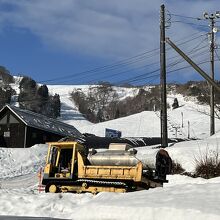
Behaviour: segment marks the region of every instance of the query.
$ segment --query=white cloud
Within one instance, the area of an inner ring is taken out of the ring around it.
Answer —
[[[99,57],[110,57],[116,59],[131,56],[143,51],[149,50],[153,48],[159,47],[159,12],[160,6],[164,1],[156,0],[152,1],[144,0],[82,0],[18,0],[0,0],[0,6],[6,4],[12,6],[13,10],[3,10],[1,13],[1,21],[2,26],[10,24],[16,27],[29,29],[34,34],[40,37],[45,44],[54,47],[67,50],[76,53],[87,54]],[[201,15],[204,10],[217,10],[217,1],[191,1],[187,0],[183,1],[172,1],[165,1],[167,7],[173,14],[181,14],[196,17]],[[192,32],[194,27],[186,24],[179,24],[179,29],[169,32],[177,39],[188,35]]]
[[[160,1],[155,1],[153,5],[149,2],[140,0],[136,1],[131,0],[125,1],[104,1],[100,0],[80,1],[73,1],[67,0],[63,1],[55,0],[45,0],[31,1],[22,0],[18,1],[11,0],[7,1],[1,1],[1,5],[5,2],[13,4],[16,9],[12,11],[3,12],[3,16],[6,21],[17,27],[27,28],[33,33],[41,37],[44,42],[70,50],[77,51],[81,53],[94,54],[101,56],[105,55],[118,57],[130,55],[142,51],[150,45],[154,47],[159,43],[155,39],[155,30],[158,34],[158,13]],[[156,10],[155,14],[152,13]]]

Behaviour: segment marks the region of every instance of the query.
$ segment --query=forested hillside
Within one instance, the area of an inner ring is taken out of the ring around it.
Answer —
[[[70,94],[73,100],[81,113],[90,121],[94,123],[106,121],[118,118],[127,116],[145,111],[158,111],[160,108],[160,86],[156,85],[137,87],[132,87],[137,90],[136,94],[134,95],[121,98],[118,93],[118,88],[114,86],[107,83],[105,83],[95,86],[90,86],[86,92],[80,89],[76,89]],[[206,81],[193,82],[195,81],[190,81],[184,84],[167,84],[167,93],[179,94],[183,95],[187,99],[191,99],[199,104],[209,105],[210,99],[209,85]],[[215,97],[216,115],[219,116],[220,106],[220,95],[216,93]],[[176,98],[172,104],[172,106],[166,106],[169,108],[178,108],[178,99]]]
[[[60,106],[61,106],[60,102],[60,98],[58,94],[56,94],[53,96],[49,94],[48,89],[46,85],[37,85],[37,83],[31,78],[24,76],[20,82],[19,89],[20,87],[20,93],[18,97],[19,106],[24,109],[27,109],[53,118],[57,118],[60,114]]]
[[[5,67],[1,66],[0,67],[0,108],[1,108],[6,104],[10,104],[12,95],[16,94],[15,93],[15,92],[10,85],[12,83],[14,83],[14,79],[13,76],[10,75],[10,73]]]
[[[121,98],[118,93],[117,87],[114,86],[107,83],[104,83],[99,85],[90,87],[87,92],[85,92],[79,89],[76,89],[72,92],[71,96],[76,105],[81,113],[83,113],[88,120],[95,123],[114,119],[126,116],[144,111],[154,111],[160,109],[160,97],[159,86],[143,87],[133,87],[137,90],[137,94],[133,96],[128,96],[124,98]]]
[[[58,94],[50,95],[48,89],[46,85],[38,85],[34,80],[29,77],[25,76],[20,76],[21,80],[19,82],[19,92],[17,95],[16,92],[12,87],[15,82],[14,77],[10,73],[5,67],[0,66],[0,85],[1,83],[0,92],[0,109],[6,104],[11,104],[13,95],[19,98],[13,100],[14,104],[19,105],[19,107],[25,109],[48,116],[48,117],[57,118],[60,114],[61,103],[60,102],[60,98]]]

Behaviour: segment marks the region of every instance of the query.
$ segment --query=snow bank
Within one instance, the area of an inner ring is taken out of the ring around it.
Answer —
[[[220,132],[215,135],[215,137],[212,137],[202,140],[187,141],[176,143],[170,144],[170,146],[166,148],[169,154],[173,161],[177,162],[182,165],[183,168],[188,172],[194,172],[196,167],[196,160],[200,160],[202,158],[206,155],[211,157],[216,155],[216,153],[220,154]],[[142,147],[136,148],[138,151],[137,156],[140,160],[144,161],[147,156],[147,155],[152,154],[158,150],[159,144],[158,146],[146,147]]]
[[[205,220],[210,219],[215,220],[219,219],[220,213],[219,203],[220,201],[220,177],[208,180],[200,178],[192,178],[185,176],[178,175],[168,176],[169,182],[162,188],[151,189],[147,191],[141,191],[123,194],[117,193],[100,193],[95,196],[89,193],[81,194],[54,194],[38,193],[37,189],[38,181],[36,173],[39,167],[43,165],[47,149],[47,145],[38,145],[27,149],[3,149],[4,163],[1,159],[0,167],[3,171],[1,173],[1,177],[11,177],[10,179],[1,179],[0,200],[0,215],[8,215],[54,217],[65,219],[78,219],[87,220],[98,219],[102,220],[107,219],[121,219],[132,220],[136,219],[173,220],[186,220],[184,219]],[[194,152],[196,152],[198,141],[190,141],[185,143],[178,143],[167,148],[171,156],[180,161],[183,166],[189,170],[193,167],[193,157],[188,156]],[[218,134],[215,138],[209,138],[199,142],[200,150],[202,153],[206,148],[206,144],[213,144],[213,150],[216,145]],[[143,156],[157,150],[144,147],[138,148],[138,156]],[[26,164],[23,170],[26,174],[19,175],[19,169],[15,168],[23,163]],[[7,169],[3,164],[8,164],[11,169]],[[8,171],[7,175],[4,174]]]
[[[35,173],[40,169],[38,168],[44,166],[45,162],[45,158],[47,154],[47,145],[45,144],[39,144],[29,148],[0,148],[0,179],[3,178],[13,177],[27,174],[31,173]]]
[[[121,219],[132,220],[136,219],[143,220],[147,219],[162,220],[169,220],[173,219],[178,220],[192,219],[197,220],[215,220],[219,219],[220,213],[219,203],[220,201],[220,187],[219,189],[220,178],[215,178],[215,181],[210,180],[193,179],[192,183],[190,178],[176,175],[171,177],[169,184],[166,184],[164,188],[157,188],[146,191],[142,191],[124,194],[110,193],[100,193],[95,196],[89,193],[83,194],[50,194],[24,193],[15,191],[5,192],[4,190],[0,190],[0,213],[3,215],[14,215],[58,217],[65,219],[81,219],[85,220],[94,219],[98,220],[109,219]],[[176,182],[181,183],[182,184],[176,184]]]

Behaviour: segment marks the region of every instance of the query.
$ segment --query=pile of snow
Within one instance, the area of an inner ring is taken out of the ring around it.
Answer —
[[[219,187],[220,181],[220,177],[208,180],[200,178],[194,178],[178,175],[168,176],[169,183],[165,184],[163,188],[159,188],[123,194],[115,193],[101,193],[94,195],[88,193],[82,194],[47,194],[43,192],[38,193],[38,180],[37,173],[40,168],[44,166],[47,149],[47,145],[36,145],[27,149],[10,149],[0,148],[0,215],[7,215],[57,217],[63,219],[81,219],[85,220],[94,219],[121,219],[132,220],[136,219],[173,220],[183,220],[188,219],[201,220],[205,220],[209,219],[216,220],[220,218],[220,191]],[[186,100],[180,95],[170,94],[167,102],[171,105],[176,96],[181,107],[174,110],[168,110],[168,122],[169,137],[180,137],[184,138],[191,137],[199,138],[202,140],[188,141],[179,143],[175,143],[166,148],[173,160],[181,164],[186,171],[193,172],[196,166],[195,159],[198,159],[206,154],[210,155],[214,152],[218,152],[218,146],[220,142],[220,122],[216,119],[216,135],[209,137],[209,117],[205,114],[208,110],[208,106],[201,106],[190,100]],[[86,120],[78,110],[70,98],[70,94],[74,88],[80,88],[88,91],[88,86],[48,86],[51,93],[59,93],[62,104],[61,119],[65,122],[73,125],[82,132],[92,133],[100,136],[104,136],[105,128],[110,128],[122,131],[122,136],[139,137],[143,136],[150,137],[160,137],[160,125],[159,112],[144,112],[115,120],[110,121],[97,124],[92,124]],[[147,155],[152,154],[157,151],[156,146],[148,147],[145,146],[137,148],[138,152],[137,157],[144,161]],[[135,90],[121,90],[120,98],[126,97],[126,94],[130,96],[135,94]]]
[[[45,164],[45,158],[47,154],[47,145],[45,144],[40,144],[34,146],[30,148],[0,148],[0,178],[6,178],[18,176],[35,173],[39,171],[39,167],[43,167]]]
[[[214,136],[216,137],[212,137],[202,140],[186,141],[172,144],[168,147],[166,149],[168,152],[173,161],[177,162],[178,163],[188,172],[194,172],[197,164],[196,160],[197,161],[205,158],[205,156],[214,157],[218,154],[220,153],[220,147],[219,149],[220,139],[220,131],[219,133]],[[152,146],[151,148],[147,147],[144,147],[136,148],[138,151],[137,157],[141,160],[142,160],[143,162],[145,157],[146,159],[148,154],[153,154],[156,150],[157,152],[159,146]]]
[[[219,203],[220,201],[220,187],[219,189],[220,178],[216,178],[211,180],[191,179],[192,178],[177,175],[173,176],[169,176],[170,180],[170,183],[165,185],[164,188],[151,189],[147,191],[140,191],[126,194],[112,193],[100,193],[97,195],[93,195],[88,193],[84,194],[47,194],[43,193],[39,194],[33,191],[28,193],[14,190],[7,192],[4,190],[0,190],[0,213],[3,215],[8,215],[58,217],[64,219],[90,220],[95,219],[99,220],[110,219],[132,220],[136,219],[143,220],[147,219],[162,220],[170,220],[174,219],[183,220],[190,219],[201,220],[205,220],[209,219],[214,220],[218,220],[220,215]]]

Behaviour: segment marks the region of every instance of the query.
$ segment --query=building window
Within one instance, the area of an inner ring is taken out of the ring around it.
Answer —
[[[4,132],[4,137],[10,137],[10,131],[6,131],[8,132]]]

